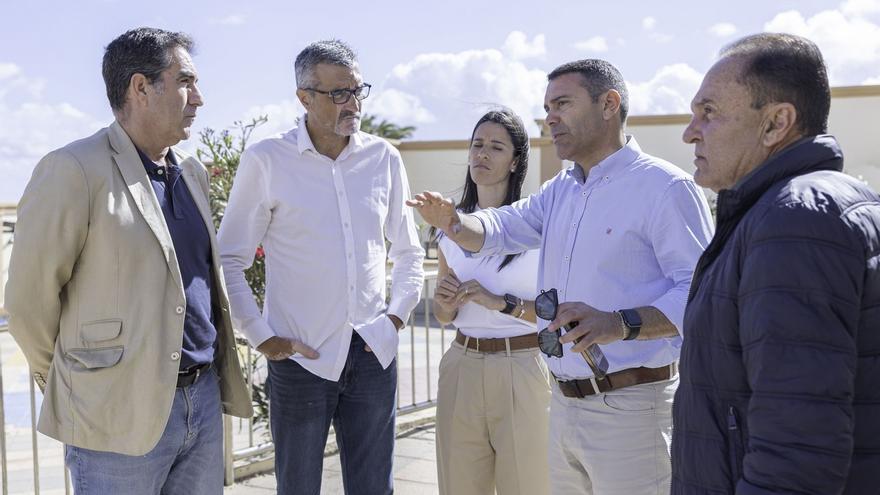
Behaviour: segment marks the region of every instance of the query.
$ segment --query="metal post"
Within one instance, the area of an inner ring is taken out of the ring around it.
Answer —
[[[426,296],[424,300],[424,320],[426,344],[426,367],[427,389],[427,400],[432,401],[431,388],[431,373],[430,350],[430,335],[429,331],[430,317],[428,300],[427,296],[428,292],[426,289]]]
[[[235,481],[234,470],[234,460],[232,440],[232,417],[224,414],[223,416],[224,430],[224,485],[229,486],[233,485]]]
[[[29,369],[30,400],[32,452],[33,457],[34,491],[36,495],[40,494],[39,471],[38,446],[35,394],[36,396],[32,370]]]
[[[416,405],[416,381],[415,358],[415,348],[414,335],[415,331],[414,316],[410,315],[409,321],[410,331],[411,362],[411,405]]]
[[[3,395],[2,364],[2,360],[0,360],[0,425],[3,425],[0,429],[0,481],[2,481],[2,495],[8,495],[8,485],[7,460],[6,444],[5,419]],[[0,328],[0,333],[4,332],[6,328]]]
[[[247,372],[247,379],[248,397],[253,398],[253,379],[254,369],[252,365],[252,354],[251,347],[249,344],[246,349],[246,356],[247,362],[246,366]],[[254,423],[252,416],[247,419],[248,427],[248,447],[254,447],[254,435],[253,437]],[[230,437],[230,443],[231,441],[231,435]]]
[[[66,495],[70,495],[71,491],[71,486],[69,472],[65,464],[64,469],[64,475],[65,493]]]

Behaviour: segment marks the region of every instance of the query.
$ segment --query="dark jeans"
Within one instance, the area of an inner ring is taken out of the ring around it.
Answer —
[[[395,435],[397,374],[396,360],[384,371],[374,355],[365,351],[363,339],[354,332],[345,366],[338,382],[327,380],[312,374],[293,360],[269,361],[270,424],[275,446],[275,464],[278,493],[282,495],[319,495],[321,490],[323,456],[331,420],[334,427],[339,448],[344,488],[347,495],[381,495],[393,493],[392,463]]]

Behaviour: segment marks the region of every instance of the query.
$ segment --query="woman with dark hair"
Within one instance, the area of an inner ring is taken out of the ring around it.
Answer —
[[[504,256],[470,257],[441,233],[438,277],[433,306],[434,313],[441,323],[451,323],[457,327],[456,339],[440,363],[437,415],[437,451],[440,494],[470,495],[549,494],[547,458],[548,415],[551,394],[548,370],[539,351],[533,298],[536,290],[538,252],[534,250]],[[477,123],[471,137],[463,196],[456,208],[465,213],[507,205],[519,200],[528,165],[529,139],[521,119],[508,108],[487,112]]]

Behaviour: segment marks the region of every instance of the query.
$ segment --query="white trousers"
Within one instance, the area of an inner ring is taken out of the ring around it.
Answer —
[[[553,386],[550,416],[549,447],[550,481],[553,495],[669,495],[671,479],[670,452],[672,430],[671,407],[678,380],[677,376],[674,380],[638,385],[582,398],[566,398],[557,386]]]

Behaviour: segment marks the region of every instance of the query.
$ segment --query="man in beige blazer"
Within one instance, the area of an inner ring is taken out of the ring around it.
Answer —
[[[20,346],[44,395],[38,430],[65,443],[65,461],[71,472],[76,493],[109,493],[218,494],[222,492],[222,412],[244,418],[253,413],[240,368],[209,207],[207,174],[200,162],[171,147],[189,136],[197,108],[203,104],[191,56],[192,40],[186,34],[143,27],[123,34],[106,47],[102,70],[116,121],[107,128],[46,155],[37,166],[20,202],[6,294],[11,333]]]

